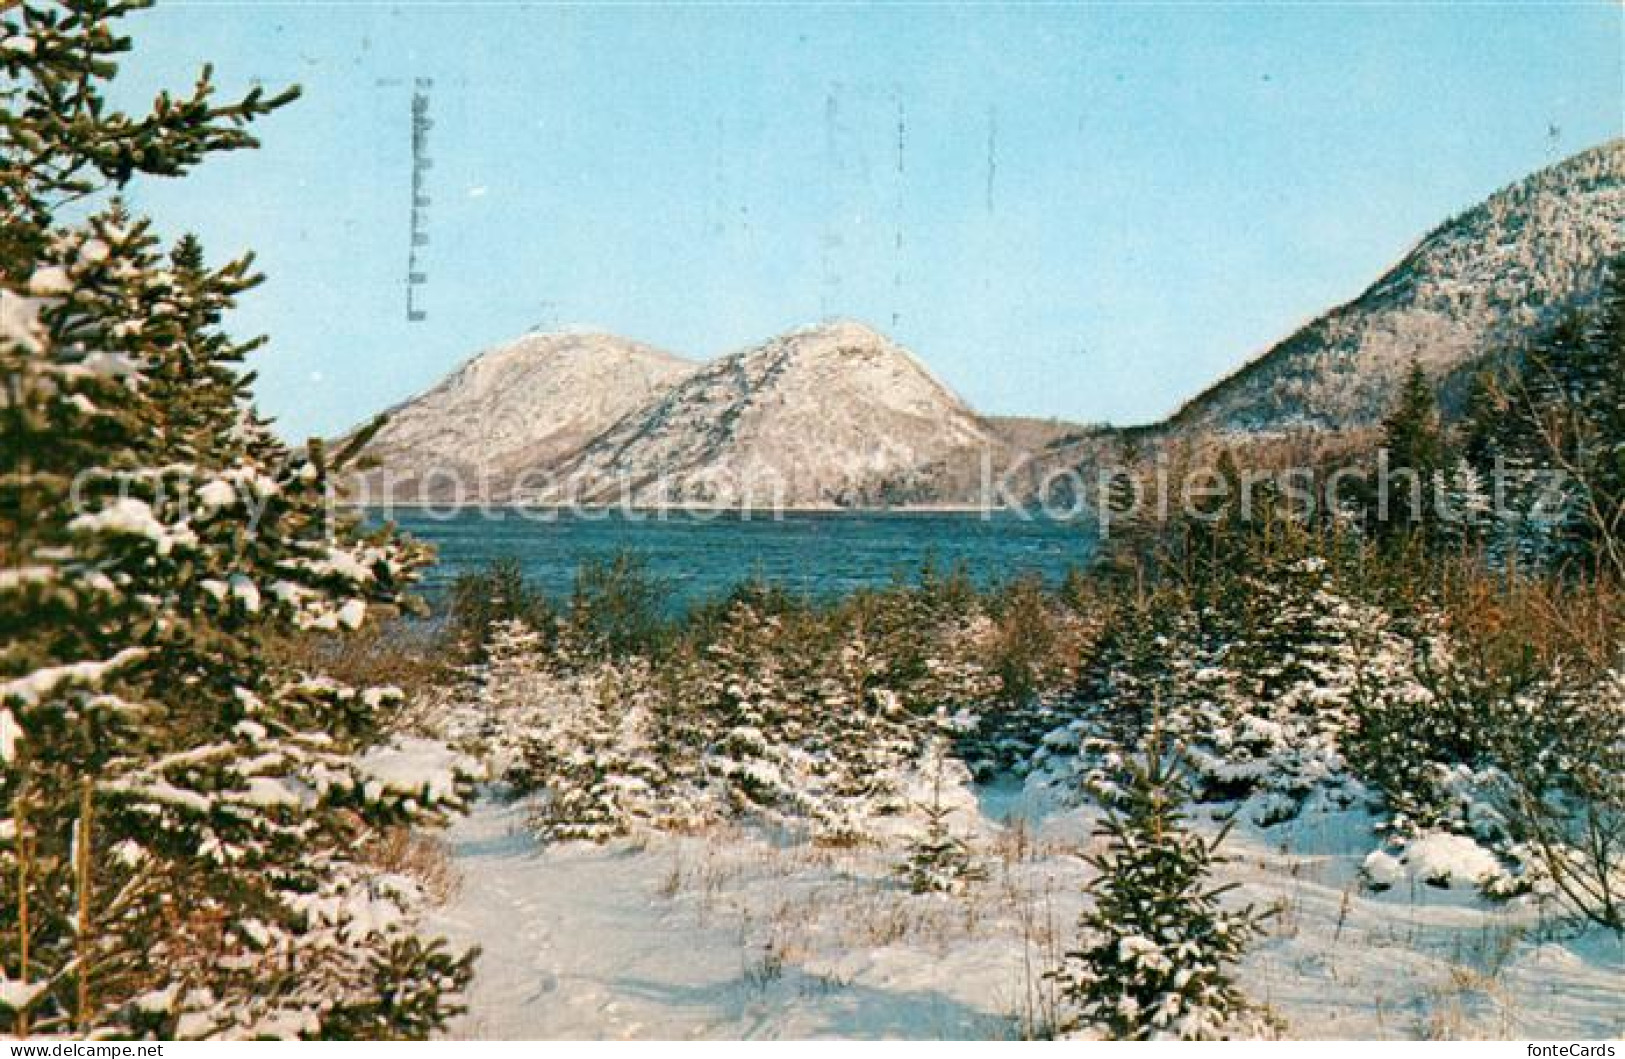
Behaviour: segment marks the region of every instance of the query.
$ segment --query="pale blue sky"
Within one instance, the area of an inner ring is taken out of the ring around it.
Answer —
[[[1356,294],[1436,222],[1553,159],[1622,134],[1622,6],[1618,4],[1112,4],[1025,6],[775,6],[170,3],[130,20],[139,48],[128,64],[132,93],[187,80],[198,61],[213,60],[225,85],[302,83],[306,98],[263,125],[264,151],[213,162],[188,182],[148,186],[135,200],[170,231],[197,230],[217,258],[252,246],[271,277],[235,317],[238,330],[273,337],[255,363],[260,401],[291,437],[335,432],[431,384],[474,351],[539,325],[591,324],[697,357],[711,357],[827,315],[858,317],[900,338],[981,411],[1129,422],[1155,418],[1323,308]],[[427,322],[405,321],[412,79],[432,77],[426,307]]]

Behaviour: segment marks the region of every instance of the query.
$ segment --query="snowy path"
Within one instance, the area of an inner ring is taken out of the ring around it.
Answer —
[[[691,1037],[720,1031],[738,1017],[728,1006],[726,985],[739,974],[737,938],[720,931],[686,931],[678,968],[666,946],[672,927],[653,892],[659,880],[647,878],[647,863],[626,851],[583,849],[540,856],[518,810],[486,803],[446,836],[463,877],[461,891],[433,926],[455,940],[482,946],[470,1013],[455,1029],[455,1036],[501,1039]]]
[[[965,898],[918,897],[895,886],[884,851],[778,848],[741,833],[540,850],[523,827],[523,810],[484,801],[444,836],[463,881],[459,892],[428,927],[460,945],[481,945],[468,1015],[452,1028],[452,1036],[516,1039],[983,1038],[1016,1033],[1045,956],[1069,942],[1087,870],[1073,853],[1089,836],[1091,818],[1080,812],[1054,813],[1023,832],[1019,853],[1011,853],[1015,835],[983,816],[978,841],[994,876]],[[1309,1038],[1486,1037],[1595,1039],[1625,1033],[1625,947],[1609,935],[1553,936],[1529,911],[1487,906],[1466,892],[1371,893],[1361,890],[1355,872],[1371,836],[1351,813],[1266,832],[1239,828],[1228,845],[1227,875],[1244,899],[1281,913],[1241,970],[1243,986],[1287,1020],[1289,1036]],[[983,812],[996,817],[1022,807],[1010,791],[984,791]]]
[[[929,988],[910,988],[908,968],[889,966],[883,952],[869,953],[851,975],[877,981],[875,986],[793,965],[760,937],[769,924],[751,920],[749,887],[772,887],[775,900],[794,900],[786,881],[753,856],[744,863],[720,863],[699,840],[663,839],[660,851],[625,844],[540,851],[523,828],[523,811],[486,802],[444,836],[463,879],[458,893],[428,926],[456,943],[482,946],[468,1014],[451,1029],[454,1037],[510,1039],[655,1039],[792,1037],[983,1037],[1007,1031],[1003,1019]]]

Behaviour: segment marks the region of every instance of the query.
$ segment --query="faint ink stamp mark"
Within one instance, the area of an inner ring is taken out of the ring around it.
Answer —
[[[428,174],[432,166],[429,150],[429,133],[434,125],[430,115],[430,94],[433,84],[432,78],[416,78],[411,105],[411,199],[406,287],[407,321],[420,323],[428,318],[421,301],[422,290],[429,278],[422,265],[422,253],[429,244],[428,214],[432,201],[427,188]]]

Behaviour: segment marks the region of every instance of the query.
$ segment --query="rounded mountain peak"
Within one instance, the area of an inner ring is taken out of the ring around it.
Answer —
[[[658,348],[595,328],[571,327],[549,331],[533,331],[483,351],[468,361],[460,373],[484,374],[491,371],[506,371],[542,366],[551,361],[566,359],[595,359],[603,361],[643,361],[670,364],[688,364],[682,358]]]
[[[848,318],[833,318],[802,326],[786,333],[783,338],[787,340],[822,340],[846,344],[894,346],[895,342],[888,336],[864,322]]]

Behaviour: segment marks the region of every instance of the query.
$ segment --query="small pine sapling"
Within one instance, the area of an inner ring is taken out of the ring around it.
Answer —
[[[1261,928],[1262,917],[1249,908],[1231,912],[1220,905],[1228,886],[1213,886],[1209,879],[1228,829],[1211,840],[1192,833],[1184,819],[1185,790],[1159,736],[1143,759],[1127,762],[1097,833],[1107,843],[1103,851],[1087,858],[1098,873],[1086,888],[1094,903],[1081,917],[1079,941],[1051,974],[1066,1012],[1059,1027],[1063,1033],[1114,1039],[1216,1039],[1267,1033],[1269,1022],[1240,992],[1229,972]]]
[[[933,748],[932,801],[919,807],[926,820],[926,829],[911,844],[908,858],[895,870],[914,894],[953,894],[962,892],[971,884],[987,878],[986,868],[977,860],[967,842],[949,826],[955,809],[942,801],[945,765],[941,740]]]

